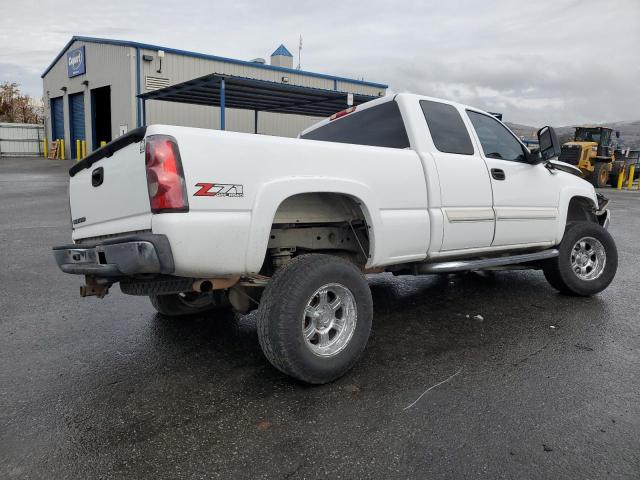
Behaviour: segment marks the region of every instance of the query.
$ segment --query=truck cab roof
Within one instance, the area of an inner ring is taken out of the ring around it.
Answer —
[[[433,150],[433,145],[426,137],[430,136],[426,128],[425,115],[420,103],[426,101],[451,106],[456,109],[462,118],[466,117],[465,111],[477,112],[494,118],[510,131],[502,121],[490,113],[474,107],[444,99],[411,93],[400,93],[382,97],[360,105],[347,108],[309,127],[300,133],[299,138],[305,139],[381,147],[406,148],[417,150]],[[511,132],[518,141],[526,148],[520,139]],[[471,131],[471,125],[467,123],[466,128]]]

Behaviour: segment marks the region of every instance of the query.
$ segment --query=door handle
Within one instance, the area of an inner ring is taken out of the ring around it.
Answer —
[[[505,180],[506,176],[504,171],[501,169],[494,168],[492,169],[491,170],[491,174],[494,179],[499,180]]]
[[[93,188],[94,187],[98,187],[103,183],[104,179],[104,172],[103,167],[99,167],[92,171],[91,179]]]

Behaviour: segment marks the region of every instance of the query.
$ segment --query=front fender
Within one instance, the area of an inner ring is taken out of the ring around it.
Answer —
[[[558,244],[562,241],[566,225],[568,215],[569,205],[572,199],[576,197],[583,198],[589,202],[594,210],[597,210],[598,206],[597,196],[594,188],[591,184],[584,180],[575,177],[576,182],[561,189],[559,200],[559,221],[556,236],[555,243]],[[574,178],[567,176],[567,178]]]

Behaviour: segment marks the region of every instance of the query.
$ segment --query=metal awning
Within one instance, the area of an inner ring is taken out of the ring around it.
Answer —
[[[329,90],[213,73],[205,76],[139,95],[143,105],[143,116],[145,111],[144,103],[149,100],[154,100],[220,107],[221,129],[225,127],[225,108],[254,110],[256,114],[256,132],[257,130],[257,112],[267,112],[322,117],[326,117],[348,107],[347,100],[350,93],[333,90]],[[358,105],[378,97],[353,93],[353,105]]]

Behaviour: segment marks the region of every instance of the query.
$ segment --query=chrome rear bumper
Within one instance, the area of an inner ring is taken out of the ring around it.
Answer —
[[[174,267],[173,258],[168,240],[165,235],[144,234],[140,235],[117,237],[100,242],[89,244],[79,244],[58,246],[53,248],[54,256],[59,267],[64,273],[102,277],[120,277],[141,274],[158,273],[169,274],[173,273]]]

